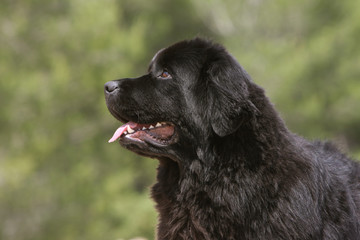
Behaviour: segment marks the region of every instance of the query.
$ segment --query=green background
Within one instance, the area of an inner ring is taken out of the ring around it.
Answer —
[[[250,74],[255,82],[263,86],[292,131],[311,139],[331,139],[354,158],[360,158],[360,1],[309,0],[299,1],[276,0],[272,1],[258,0],[176,0],[172,1],[124,0],[58,0],[2,0],[0,11],[0,239],[9,240],[108,240],[129,239],[140,236],[153,240],[156,221],[154,204],[149,197],[149,188],[155,179],[156,160],[143,158],[123,149],[116,143],[108,145],[107,141],[120,124],[107,111],[103,94],[103,83],[117,78],[138,76],[146,72],[147,65],[156,51],[176,41],[197,36],[207,37],[224,44]]]

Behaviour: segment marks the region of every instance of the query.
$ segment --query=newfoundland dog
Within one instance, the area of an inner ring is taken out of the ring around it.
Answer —
[[[183,239],[209,239],[213,240],[252,239],[300,240],[337,239],[349,240],[360,239],[360,165],[339,152],[330,142],[310,142],[290,132],[260,87],[253,82],[248,74],[222,46],[203,39],[182,41],[159,51],[153,58],[145,75],[137,78],[129,78],[107,82],[104,87],[107,106],[112,115],[125,124],[118,128],[109,142],[118,140],[122,146],[138,154],[159,159],[159,164],[156,184],[152,188],[152,198],[156,201],[159,218],[157,238],[162,240]]]

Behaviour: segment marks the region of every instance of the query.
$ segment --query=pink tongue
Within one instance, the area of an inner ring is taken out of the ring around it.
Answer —
[[[110,143],[115,141],[119,138],[120,138],[122,134],[126,131],[128,125],[129,126],[132,128],[134,128],[138,125],[137,124],[133,122],[129,122],[119,127],[115,132],[112,137],[108,142]]]

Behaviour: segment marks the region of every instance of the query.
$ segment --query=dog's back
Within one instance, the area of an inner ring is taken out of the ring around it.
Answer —
[[[318,164],[317,169],[321,183],[318,183],[319,188],[322,195],[320,199],[322,201],[320,205],[323,219],[328,220],[329,224],[324,231],[324,239],[332,239],[334,236],[339,234],[339,228],[344,233],[348,234],[345,239],[360,239],[360,164],[350,159],[342,153],[330,142],[321,142],[319,141],[314,143],[314,147],[312,149],[314,156],[313,160]],[[343,229],[340,228],[344,225]],[[343,223],[348,222],[348,224]]]

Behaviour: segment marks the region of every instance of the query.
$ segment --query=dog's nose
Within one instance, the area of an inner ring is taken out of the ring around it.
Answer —
[[[107,82],[104,86],[105,93],[109,94],[119,89],[119,82],[117,81],[111,81]]]

